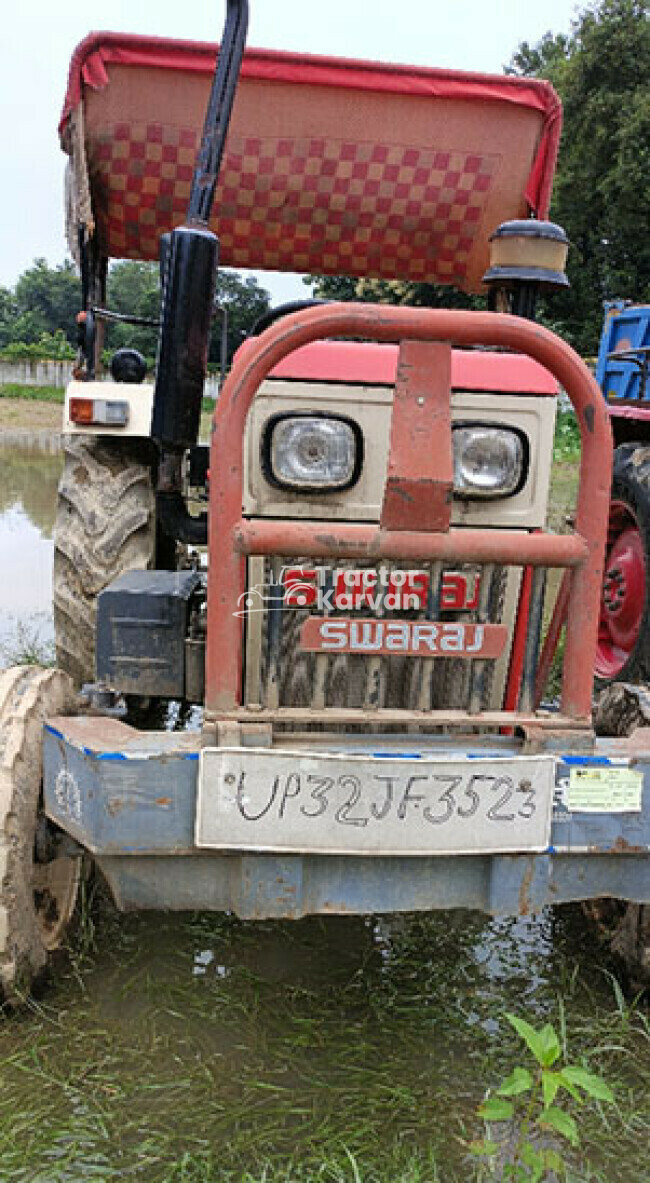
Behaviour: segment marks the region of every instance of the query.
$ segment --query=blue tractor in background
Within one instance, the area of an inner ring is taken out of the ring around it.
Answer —
[[[596,377],[610,410],[615,449],[607,551],[595,672],[601,683],[617,681],[650,682],[650,304],[632,304],[621,300],[605,303],[605,315],[596,370]]]

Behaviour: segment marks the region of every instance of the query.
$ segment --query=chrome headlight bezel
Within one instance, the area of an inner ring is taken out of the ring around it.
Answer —
[[[363,433],[358,423],[354,419],[341,414],[316,410],[291,410],[273,415],[265,422],[261,437],[261,466],[266,481],[275,488],[298,495],[309,494],[328,495],[341,493],[353,487],[358,481],[363,467],[364,457],[364,442]],[[274,432],[282,423],[300,420],[319,421],[342,424],[349,429],[353,438],[354,456],[344,480],[326,483],[313,483],[293,481],[279,475],[274,464],[273,453]]]
[[[476,501],[480,502],[502,500],[516,496],[526,484],[530,470],[530,447],[527,435],[521,428],[505,423],[476,420],[461,420],[452,422],[452,450],[454,474],[453,498],[463,501]],[[494,436],[506,436],[516,441],[520,451],[519,470],[515,478],[505,487],[497,488],[481,488],[478,484],[473,487],[458,485],[456,477],[457,473],[454,444],[454,435],[463,431],[474,431],[481,432]]]

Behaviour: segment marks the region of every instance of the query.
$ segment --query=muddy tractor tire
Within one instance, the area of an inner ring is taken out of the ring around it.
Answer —
[[[150,467],[140,445],[133,441],[117,441],[83,437],[68,437],[65,444],[65,467],[59,486],[54,538],[53,596],[57,665],[69,675],[77,686],[93,680],[95,675],[95,641],[97,600],[100,592],[118,576],[129,570],[143,570],[155,565],[155,499]]]
[[[596,925],[601,937],[619,963],[623,966],[630,990],[636,992],[650,988],[650,903],[630,903],[615,899],[592,900],[584,905],[585,913]],[[615,683],[606,687],[598,697],[594,712],[594,727],[598,735],[612,737],[630,736],[636,729],[650,727],[650,687],[626,683]]]
[[[12,1006],[24,1000],[33,982],[45,968],[50,953],[60,945],[75,908],[81,873],[82,858],[60,855],[41,812],[42,790],[42,727],[44,719],[53,715],[70,713],[74,708],[74,695],[71,680],[60,671],[32,666],[12,667],[0,672],[0,996]]]
[[[595,671],[598,684],[603,686],[614,681],[639,682],[650,681],[650,447],[627,442],[615,449],[607,548],[603,584]]]

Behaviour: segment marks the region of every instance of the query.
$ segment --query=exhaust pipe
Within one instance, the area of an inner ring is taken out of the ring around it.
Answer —
[[[196,162],[185,223],[173,230],[161,245],[161,270],[162,302],[151,434],[165,450],[182,451],[197,442],[207,361],[219,249],[218,238],[208,227],[245,47],[248,24],[248,0],[227,0],[226,20],[204,123],[202,139]]]

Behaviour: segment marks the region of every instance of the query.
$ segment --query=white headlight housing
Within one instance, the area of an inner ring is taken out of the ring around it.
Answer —
[[[297,491],[331,491],[349,488],[358,478],[362,461],[362,439],[358,426],[349,420],[340,417],[306,414],[281,416],[270,423],[265,434],[265,457],[267,474],[274,483],[284,488]]]
[[[525,479],[527,463],[527,444],[520,432],[505,427],[480,424],[453,425],[452,431],[454,474],[454,495],[461,498],[496,498],[509,496],[517,492]]]

